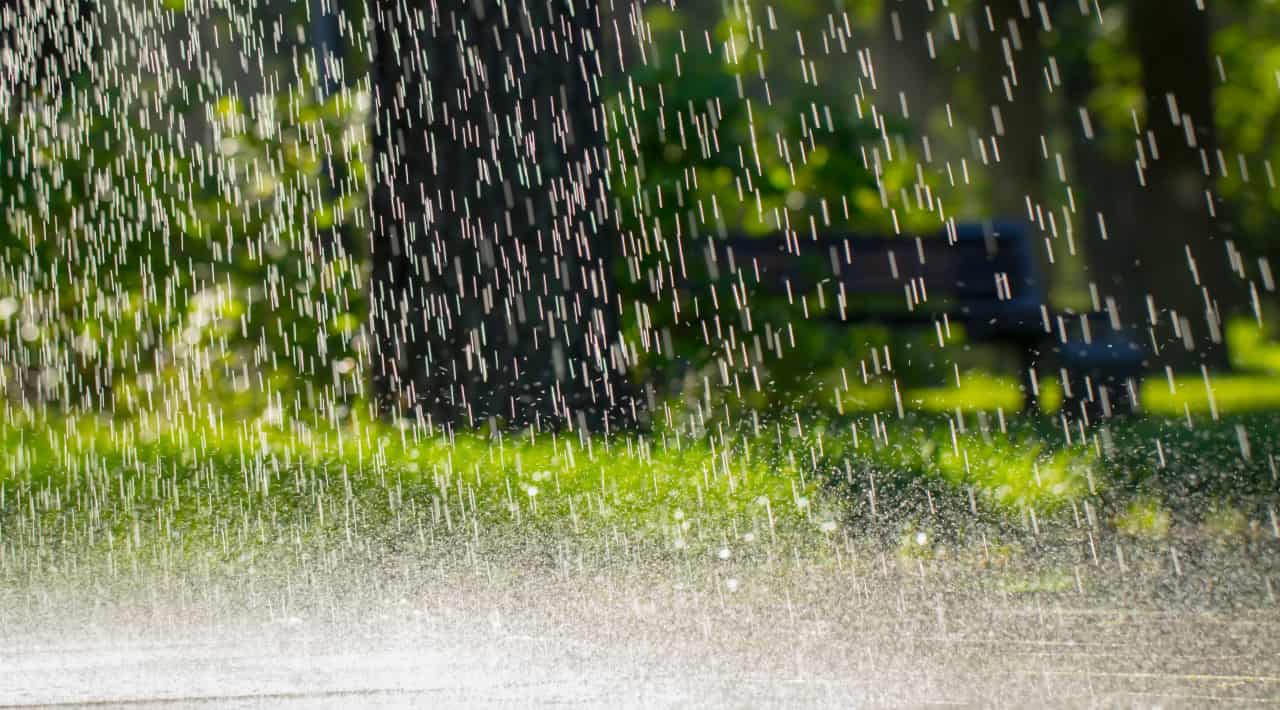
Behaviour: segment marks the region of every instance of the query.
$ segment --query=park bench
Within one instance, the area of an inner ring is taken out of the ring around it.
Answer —
[[[1004,344],[1017,352],[1026,410],[1038,409],[1039,381],[1046,376],[1060,380],[1064,388],[1064,413],[1093,418],[1131,409],[1136,402],[1136,386],[1144,365],[1145,351],[1138,342],[1097,314],[1058,313],[1048,308],[1043,279],[1026,228],[1017,222],[953,225],[936,235],[879,237],[788,234],[761,237],[731,236],[709,239],[702,250],[708,278],[714,283],[730,279],[751,293],[766,292],[795,301],[802,297],[826,305],[821,310],[833,324],[862,322],[931,327],[949,335],[951,325],[962,324],[969,341]]]

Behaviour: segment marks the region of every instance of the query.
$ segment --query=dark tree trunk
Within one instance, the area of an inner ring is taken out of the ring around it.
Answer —
[[[1130,38],[1141,60],[1147,120],[1138,165],[1130,165],[1129,181],[1141,176],[1136,232],[1115,236],[1140,242],[1134,269],[1120,281],[1149,291],[1157,308],[1156,340],[1160,347],[1159,362],[1181,368],[1202,364],[1221,369],[1229,366],[1221,323],[1240,288],[1233,280],[1214,202],[1212,172],[1217,169],[1217,149],[1213,117],[1208,11],[1197,8],[1196,0],[1131,0],[1128,25]],[[1137,293],[1126,300],[1137,301]]]
[[[1075,221],[1093,311],[1087,319],[1093,341],[1150,344],[1150,334],[1144,325],[1145,299],[1140,285],[1135,283],[1135,266],[1145,245],[1137,236],[1143,234],[1139,188],[1132,163],[1112,158],[1106,147],[1123,140],[1087,109],[1098,84],[1087,52],[1098,21],[1093,14],[1082,15],[1074,2],[1058,2],[1051,5],[1061,37],[1055,52],[1061,78],[1062,123],[1068,136],[1071,187],[1076,208]],[[1090,419],[1103,415],[1099,390],[1106,389],[1112,411],[1131,412],[1140,404],[1129,391],[1144,366],[1139,364],[1095,371],[1087,368],[1070,372],[1069,396],[1064,403],[1064,414],[1074,417],[1086,411]],[[1076,322],[1070,323],[1071,338],[1082,339],[1083,331]]]
[[[609,281],[609,263],[616,238],[605,191],[604,113],[598,87],[599,17],[593,0],[517,3],[482,0],[405,1],[374,0],[370,15],[375,29],[372,278],[370,284],[373,385],[383,411],[428,417],[434,425],[475,426],[487,421],[504,426],[615,428],[635,415],[625,377],[629,360],[617,333],[618,298]]]
[[[1019,0],[988,0],[976,4],[974,21],[978,28],[978,79],[986,111],[982,119],[990,128],[990,133],[982,138],[986,165],[988,209],[995,218],[1025,220],[1035,235],[1037,226],[1044,231],[1044,209],[1040,207],[1043,191],[1044,163],[1042,149],[1045,120],[1044,91],[1040,68],[1043,64],[1039,16],[1022,11],[1036,7]],[[1042,354],[1033,343],[1027,343],[1021,353],[1020,372],[1024,385],[1024,411],[1033,412],[1039,409],[1038,397],[1033,395],[1037,370],[1043,370]],[[1036,248],[1035,254],[1044,282],[1039,286],[1046,295],[1050,291],[1054,264],[1047,249]]]
[[[1141,134],[1127,132],[1134,148],[1124,160],[1108,154],[1104,146],[1118,141],[1100,121],[1088,121],[1093,136],[1086,136],[1083,121],[1075,121],[1072,149],[1077,197],[1083,204],[1086,255],[1090,281],[1096,292],[1098,305],[1115,321],[1153,349],[1151,364],[1182,369],[1230,367],[1221,333],[1221,321],[1237,303],[1243,292],[1232,276],[1218,219],[1210,212],[1216,155],[1212,105],[1207,13],[1196,8],[1194,0],[1161,1],[1131,0],[1128,32],[1143,67],[1146,122]],[[1097,84],[1086,54],[1087,43],[1068,50],[1062,65],[1067,100],[1074,111],[1086,106]],[[1195,260],[1194,275],[1187,255]]]
[[[882,7],[881,25],[878,39],[882,44],[882,61],[877,62],[881,95],[887,99],[886,109],[899,109],[899,91],[907,98],[907,117],[915,135],[928,135],[928,115],[944,107],[940,86],[949,79],[941,74],[942,66],[930,52],[929,33],[935,21],[935,11],[923,0],[887,0]]]
[[[984,118],[996,139],[994,148],[990,140],[985,141],[990,208],[998,215],[1008,217],[1028,217],[1027,203],[1029,198],[1033,206],[1040,204],[1044,171],[1041,137],[1044,133],[1044,80],[1041,74],[1043,62],[1040,38],[1040,17],[1036,14],[1024,15],[1023,7],[1036,8],[1020,0],[989,0],[978,4],[976,21],[979,28],[979,73],[987,114]]]
[[[1059,55],[1065,101],[1070,114],[1064,121],[1069,127],[1073,190],[1077,203],[1090,289],[1099,312],[1114,313],[1121,328],[1141,329],[1135,334],[1143,341],[1149,340],[1144,328],[1145,296],[1135,270],[1140,255],[1142,228],[1140,189],[1132,163],[1113,159],[1106,154],[1105,145],[1113,139],[1109,128],[1088,111],[1089,102],[1097,87],[1097,81],[1087,55],[1087,42],[1082,42]],[[1070,28],[1084,36],[1093,29],[1086,26]],[[1094,21],[1092,17],[1075,18],[1080,25]],[[1074,12],[1074,7],[1068,7],[1067,16]]]

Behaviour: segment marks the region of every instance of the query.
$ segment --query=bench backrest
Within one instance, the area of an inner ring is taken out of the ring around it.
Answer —
[[[755,237],[731,236],[726,239],[712,239],[702,248],[707,270],[713,281],[727,277],[742,281],[748,290],[795,296],[822,288],[830,299],[843,292],[846,301],[898,299],[898,310],[912,310],[989,313],[1038,311],[1044,302],[1042,282],[1025,226],[1015,222],[962,224],[934,235],[882,237],[860,235],[807,237],[794,235]]]

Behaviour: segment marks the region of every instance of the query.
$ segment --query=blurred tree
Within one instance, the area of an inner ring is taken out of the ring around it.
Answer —
[[[929,113],[940,109],[945,99],[945,92],[941,90],[950,80],[943,72],[943,65],[936,60],[936,42],[934,28],[941,14],[938,6],[916,0],[885,0],[880,11],[880,25],[875,37],[888,53],[887,60],[880,64],[879,83],[895,94],[900,93],[908,115],[917,131],[923,134],[927,128],[926,121]]]
[[[1055,55],[1061,75],[1065,124],[1072,169],[1072,182],[1093,307],[1102,312],[1116,311],[1124,327],[1132,329],[1144,343],[1148,338],[1139,329],[1146,306],[1142,280],[1135,277],[1133,269],[1144,243],[1140,210],[1139,186],[1131,161],[1119,156],[1130,150],[1129,134],[1117,122],[1119,111],[1111,108],[1098,109],[1098,93],[1108,77],[1100,76],[1095,60],[1099,50],[1095,34],[1101,25],[1096,15],[1080,13],[1071,3],[1058,2],[1054,18],[1060,30]],[[1106,71],[1126,73],[1136,95],[1140,79],[1137,58],[1115,57],[1104,66]]]
[[[57,0],[0,0],[0,78],[0,108],[8,108],[14,100],[20,101],[34,94],[57,97],[71,81],[88,66],[100,38],[97,24],[93,21],[94,3],[89,0],[79,0],[64,3]]]
[[[198,43],[187,29],[206,18],[169,3],[146,14],[124,4],[96,6],[92,24],[77,29],[74,44],[50,45],[80,59],[56,64],[63,76],[34,84],[5,83],[3,87],[30,86],[22,101],[11,100],[0,122],[4,210],[0,226],[0,361],[4,396],[31,406],[53,405],[170,418],[203,410],[206,402],[242,417],[284,410],[282,394],[337,417],[335,403],[360,390],[356,352],[362,303],[360,262],[339,250],[320,248],[314,235],[346,222],[364,202],[364,181],[346,176],[364,173],[365,121],[361,97],[348,90],[320,104],[314,93],[299,89],[242,101],[230,96],[206,105],[217,72],[199,73]],[[209,134],[195,137],[180,119],[198,111]],[[320,190],[322,164],[343,176],[329,193]],[[11,66],[5,78],[18,83],[41,64]],[[24,16],[19,24],[60,22],[63,9],[46,18]],[[175,31],[194,44],[171,40]]]
[[[982,120],[992,129],[979,153],[988,167],[989,208],[993,214],[1010,217],[1027,216],[1029,204],[1032,210],[1041,205],[1045,166],[1042,142],[1045,132],[1044,82],[1040,72],[1044,62],[1041,45],[1041,17],[1027,0],[988,0],[975,4],[975,22],[979,28],[978,75],[988,114]]]
[[[618,302],[608,269],[616,236],[605,190],[607,118],[601,109],[598,11],[593,0],[511,5],[493,0],[406,3],[396,0],[377,0],[372,4],[374,131],[371,313],[373,384],[382,410],[427,418],[435,424],[587,427],[607,430],[637,416],[625,384],[630,355],[617,339]]]
[[[1210,46],[1217,66],[1214,100],[1215,127],[1224,154],[1216,186],[1231,203],[1231,215],[1239,225],[1239,238],[1251,256],[1266,257],[1269,262],[1249,258],[1245,263],[1253,292],[1274,304],[1276,296],[1275,278],[1269,265],[1280,263],[1280,193],[1275,170],[1280,162],[1280,50],[1275,38],[1280,35],[1280,3],[1258,0],[1225,0],[1214,5],[1215,28]]]
[[[1222,206],[1215,192],[1214,175],[1219,173],[1219,154],[1213,114],[1211,63],[1209,51],[1210,15],[1202,0],[1131,0],[1127,27],[1142,68],[1146,131],[1138,142],[1139,209],[1143,221],[1133,238],[1142,238],[1147,245],[1135,266],[1143,279],[1126,278],[1150,285],[1165,342],[1160,361],[1171,366],[1207,365],[1214,368],[1229,368],[1222,322],[1239,298],[1239,285],[1234,282],[1224,238],[1225,221],[1216,217]],[[1136,294],[1129,294],[1125,300],[1132,303]]]
[[[919,31],[920,66],[906,71],[897,65],[894,42],[881,42],[877,12],[824,12],[814,3],[788,2],[765,7],[700,5],[690,10],[654,5],[644,10],[637,43],[624,45],[610,83],[616,90],[607,104],[614,131],[611,194],[619,205],[623,258],[615,262],[615,277],[629,306],[624,313],[624,331],[638,353],[637,373],[661,398],[679,397],[698,419],[716,412],[754,410],[773,414],[833,407],[833,388],[844,388],[863,357],[877,385],[938,376],[935,359],[926,356],[933,332],[865,324],[832,328],[838,304],[831,291],[798,293],[791,299],[753,289],[750,276],[735,288],[728,264],[711,265],[706,254],[725,235],[767,238],[788,230],[803,242],[815,234],[932,234],[943,219],[940,170],[925,168],[912,121],[929,110],[931,100],[910,93],[911,110],[904,112],[898,92],[918,85],[930,62],[923,27],[902,27],[904,36]],[[871,352],[906,352],[882,383]],[[894,312],[903,306],[895,299],[857,305]],[[815,258],[810,265],[825,274],[830,262]],[[859,47],[862,41],[879,42],[870,54]]]
[[[1215,182],[1223,166],[1215,130],[1209,13],[1194,0],[1131,0],[1105,16],[1065,20],[1083,36],[1065,48],[1062,68],[1068,100],[1081,114],[1073,142],[1073,158],[1085,203],[1086,251],[1097,305],[1156,349],[1153,362],[1183,370],[1202,366],[1223,370],[1230,366],[1223,330],[1224,319],[1240,307],[1245,290],[1233,274],[1227,240],[1232,228]],[[1063,18],[1073,14],[1065,5]]]

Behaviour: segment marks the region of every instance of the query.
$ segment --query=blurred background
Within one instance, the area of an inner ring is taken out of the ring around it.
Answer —
[[[1278,698],[1276,584],[1280,582],[1280,308],[1280,0],[0,0],[0,609],[0,702],[129,702],[243,688],[235,702],[387,702],[418,681],[462,683],[458,698],[606,697],[607,672],[670,691],[714,681],[761,706],[778,687],[846,706],[854,695],[1016,703],[1019,697],[1098,704]],[[940,277],[910,326],[901,315],[917,303],[886,254],[944,254],[961,225],[989,267],[996,224],[1025,237],[1036,301],[1019,324],[958,317]],[[1067,351],[1094,338],[1143,353],[1127,371],[1136,407],[1087,407]],[[818,236],[869,235],[864,280],[894,270],[891,286],[850,295],[865,318],[843,323]],[[810,274],[793,294],[754,289],[746,260],[717,273],[708,256],[724,244],[772,244],[775,259]],[[987,332],[1030,322],[1033,339],[995,343]],[[622,659],[603,674],[583,672],[585,657]],[[455,666],[403,666],[438,654]]]
[[[1186,247],[1217,255],[1222,267],[1203,265],[1196,277],[1213,287],[1223,312],[1225,345],[1146,379],[1144,408],[1165,415],[1280,407],[1273,265],[1280,256],[1280,196],[1274,178],[1280,151],[1280,5],[1270,0],[1159,2],[1149,0],[805,0],[627,3],[599,1],[603,94],[614,125],[608,140],[633,158],[610,166],[610,195],[623,235],[766,235],[783,227],[837,234],[934,235],[949,221],[1024,220],[1056,312],[1097,312],[1107,297],[1140,312],[1155,284],[1189,283]],[[8,412],[59,410],[162,417],[282,419],[303,413],[335,423],[379,410],[369,392],[370,184],[372,34],[366,5],[352,0],[42,4],[33,0],[6,0],[0,168],[0,367]],[[865,324],[839,328],[795,316],[795,304],[761,298],[754,317],[792,343],[761,365],[762,386],[733,396],[753,411],[821,415],[892,409],[898,389],[908,410],[1015,411],[1022,400],[1017,360],[999,347],[967,340],[959,327],[941,344],[934,331]],[[620,326],[635,344],[655,333],[666,347],[642,348],[631,371],[656,405],[721,408],[703,381],[719,377],[717,355],[703,331],[673,323],[670,309],[621,261],[611,266],[628,304]],[[1197,149],[1147,165],[1151,149],[1179,140],[1194,133]],[[893,378],[863,375],[886,345],[896,356]],[[1039,408],[1053,414],[1061,398],[1049,373]],[[1165,302],[1196,304],[1196,288],[1170,288]],[[1146,117],[1166,110],[1179,121],[1149,122]],[[712,125],[717,149],[704,149]]]

